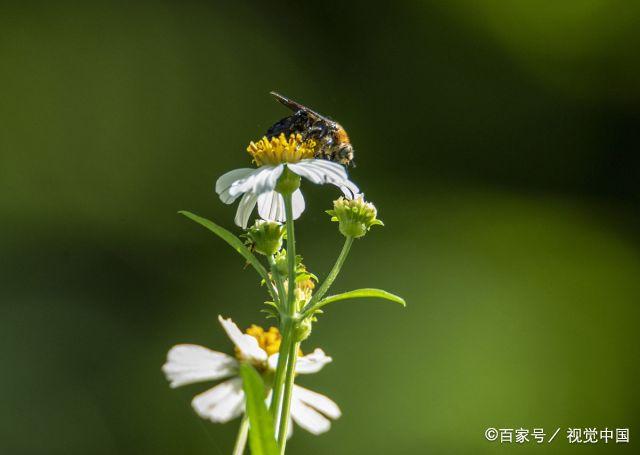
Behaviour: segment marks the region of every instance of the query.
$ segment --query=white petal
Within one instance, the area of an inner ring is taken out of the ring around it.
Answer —
[[[210,420],[217,423],[224,423],[233,419],[242,414],[244,407],[244,395],[241,378],[234,378],[220,384],[209,390],[196,396],[192,401],[192,406],[199,416]]]
[[[296,374],[312,374],[321,370],[324,366],[332,361],[332,358],[326,355],[322,349],[316,348],[313,352],[302,357],[297,357],[296,368]],[[276,371],[279,354],[275,353],[268,357],[268,366],[272,371]]]
[[[224,329],[232,341],[240,351],[243,357],[244,357],[248,360],[253,360],[263,362],[267,360],[267,354],[263,349],[259,347],[258,341],[254,337],[242,333],[235,323],[230,319],[225,319],[219,316],[219,320]]]
[[[309,374],[316,373],[321,370],[324,366],[332,361],[332,358],[326,355],[322,349],[317,348],[311,353],[297,359],[296,368],[296,373],[303,374]]]
[[[278,179],[284,170],[284,165],[279,165],[277,166],[263,166],[253,171],[251,175],[244,179],[234,183],[229,190],[229,194],[232,196],[239,194],[250,192],[257,195],[274,190]]]
[[[346,197],[351,199],[354,198],[357,193],[359,193],[359,189],[356,184],[349,180],[346,171],[343,166],[336,163],[325,160],[316,160],[315,166],[323,169],[332,176],[329,181],[329,183],[336,185],[342,190]]]
[[[335,162],[323,159],[315,160],[314,166],[324,169],[327,174],[335,176],[336,179],[347,180],[348,178],[347,172],[345,166]]]
[[[269,356],[268,361],[268,366],[271,371],[275,371],[276,370],[279,357],[279,353],[276,353]]]
[[[286,218],[283,198],[279,193],[272,191],[268,193],[264,193],[258,196],[258,212],[261,218],[266,220],[284,222]]]
[[[313,183],[318,184],[325,184],[324,173],[319,170],[316,170],[314,166],[307,165],[315,160],[304,160],[300,162],[288,164],[288,168],[293,172],[298,175],[304,177],[309,180]]]
[[[343,185],[339,185],[339,187],[347,199],[353,199],[357,198],[360,194],[359,191],[360,191],[358,187],[354,183],[349,180],[346,180]]]
[[[317,184],[340,182],[344,181],[348,179],[347,173],[342,165],[322,159],[309,159],[298,162],[299,163],[288,164],[288,167],[295,173]]]
[[[357,186],[349,180],[346,171],[343,166],[337,163],[322,159],[310,159],[303,160],[298,163],[288,164],[288,166],[292,171],[316,184],[322,184],[329,183],[339,187],[348,199],[352,199],[359,190]]]
[[[336,419],[341,416],[341,412],[337,404],[327,397],[321,394],[312,391],[297,385],[294,385],[293,392],[293,396],[304,403],[320,412],[331,419]]]
[[[303,212],[305,208],[305,203],[303,195],[299,188],[292,194],[292,210],[294,219],[298,219]]]
[[[229,204],[233,202],[241,193],[236,194],[232,196],[228,193],[232,185],[250,176],[256,169],[250,168],[242,168],[240,169],[233,170],[224,174],[216,181],[215,190],[219,195],[222,202]]]
[[[266,170],[262,167],[261,168],[253,169],[251,173],[246,176],[245,178],[235,181],[228,190],[228,191],[231,196],[235,196],[249,192],[252,188],[257,177]]]
[[[329,430],[331,425],[330,421],[321,414],[305,404],[300,400],[293,396],[291,402],[291,415],[293,419],[299,426],[313,434],[316,435],[323,433]]]
[[[282,222],[286,222],[286,216],[283,196],[274,191],[268,193],[264,193],[258,196],[258,210],[260,217],[266,220]],[[301,191],[298,188],[292,195],[292,210],[294,219],[298,219],[305,209],[305,202]]]
[[[188,384],[211,380],[216,380],[231,376],[237,372],[237,361],[229,355],[214,351],[198,345],[183,344],[174,346],[168,353],[167,358],[167,362],[163,365],[162,370],[170,382],[170,386],[173,388]]]
[[[275,188],[278,180],[284,169],[284,165],[279,165],[275,167],[265,166],[263,171],[262,171],[257,174],[254,182],[251,191],[256,194],[260,194],[273,191]]]
[[[248,222],[252,212],[255,207],[258,196],[252,193],[246,193],[242,198],[238,206],[235,218],[234,220],[236,224],[244,229],[246,229]]]

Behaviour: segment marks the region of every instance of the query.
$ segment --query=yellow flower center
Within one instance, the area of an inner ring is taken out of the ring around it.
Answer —
[[[244,332],[253,337],[258,341],[259,347],[263,349],[269,356],[278,353],[280,348],[282,337],[277,327],[270,327],[267,331],[257,325],[253,324]],[[243,358],[238,348],[236,348],[235,353],[237,359],[242,361]],[[298,356],[302,356],[303,354],[299,348],[298,352]]]
[[[288,139],[283,132],[279,137],[273,137],[270,139],[264,137],[257,142],[251,142],[247,148],[248,153],[252,156],[254,162],[257,166],[268,165],[277,165],[283,163],[295,163],[304,159],[313,158],[316,151],[316,141],[311,139],[303,141],[301,134],[291,134]]]
[[[261,327],[254,324],[246,330],[246,334],[247,334],[253,337],[257,340],[260,347],[270,356],[278,352],[281,344],[281,335],[279,331],[276,327],[271,327],[266,331]]]

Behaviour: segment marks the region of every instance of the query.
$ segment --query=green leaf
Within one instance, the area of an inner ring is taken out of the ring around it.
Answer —
[[[179,211],[178,213],[183,215],[201,225],[211,231],[218,236],[233,248],[246,259],[248,263],[252,265],[267,284],[271,293],[270,281],[266,270],[251,251],[247,248],[241,240],[229,231],[209,220],[187,211]]]
[[[252,455],[278,455],[279,453],[275,438],[273,419],[266,406],[265,401],[265,387],[261,377],[251,365],[247,364],[241,364],[240,371],[243,382],[243,386],[246,397],[246,411],[249,418],[250,424],[249,442]]]
[[[406,307],[406,303],[404,299],[396,295],[380,289],[370,288],[363,288],[327,297],[323,299],[312,307],[309,311],[314,311],[330,303],[342,300],[357,298],[379,298],[398,303]]]

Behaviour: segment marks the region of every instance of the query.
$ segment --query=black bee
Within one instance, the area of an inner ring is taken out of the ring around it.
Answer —
[[[291,134],[301,134],[304,140],[311,139],[315,140],[318,144],[315,158],[321,158],[347,165],[355,166],[354,159],[354,151],[346,132],[340,124],[302,105],[275,92],[270,92],[278,101],[293,111],[293,114],[280,120],[268,129],[266,134],[268,138],[279,136],[283,132],[287,137]]]

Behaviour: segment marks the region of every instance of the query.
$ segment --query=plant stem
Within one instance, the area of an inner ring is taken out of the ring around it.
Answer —
[[[291,331],[286,326],[286,321],[282,321],[280,329],[282,336],[279,352],[279,360],[277,365],[272,388],[272,397],[269,409],[274,419],[276,431],[278,427],[277,418],[279,414],[284,381],[284,374],[288,358],[289,347],[288,347]],[[276,283],[278,294],[278,309],[281,316],[281,320],[286,307],[286,302],[287,294],[285,290],[282,278],[277,269],[273,255],[269,255],[268,260],[272,275]]]
[[[272,398],[269,409],[274,419],[276,431],[278,428],[278,418],[280,411],[280,406],[282,397],[284,382],[284,375],[288,360],[289,348],[291,337],[293,331],[287,327],[287,323],[281,326],[282,335],[281,344],[280,344],[278,361],[274,378],[272,393]]]
[[[280,454],[284,455],[286,446],[290,411],[292,392],[294,383],[295,371],[295,366],[297,359],[297,353],[301,342],[294,342],[290,344],[289,361],[287,365],[281,417],[280,418],[278,436],[278,444],[280,448]]]
[[[292,206],[292,197],[290,193],[289,195],[284,196],[286,221],[287,248],[288,274],[287,310],[289,315],[292,316],[295,314],[294,302],[295,298],[295,284],[296,276],[295,272],[296,258],[296,251],[294,225]]]
[[[346,237],[343,247],[333,267],[327,277],[307,304],[302,312],[310,308],[325,295],[336,278],[340,271],[347,257],[353,242],[353,237]]]
[[[284,287],[282,279],[277,269],[273,254],[266,257],[271,270],[271,274],[276,283],[277,295],[277,299],[278,309],[282,312],[285,306],[286,293]]]
[[[249,427],[249,420],[246,414],[242,418],[233,452],[233,455],[243,455],[244,451],[246,445]]]
[[[295,288],[296,272],[296,259],[295,236],[291,194],[284,196],[287,236],[287,264],[288,268],[287,279],[288,288],[286,295],[286,304],[281,314],[282,341],[280,346],[278,363],[274,380],[273,397],[270,407],[271,411],[277,416],[276,421],[278,443],[282,455],[285,451],[287,430],[290,413],[291,395],[293,385],[296,359],[299,343],[295,339],[295,332],[297,323],[296,314]]]

